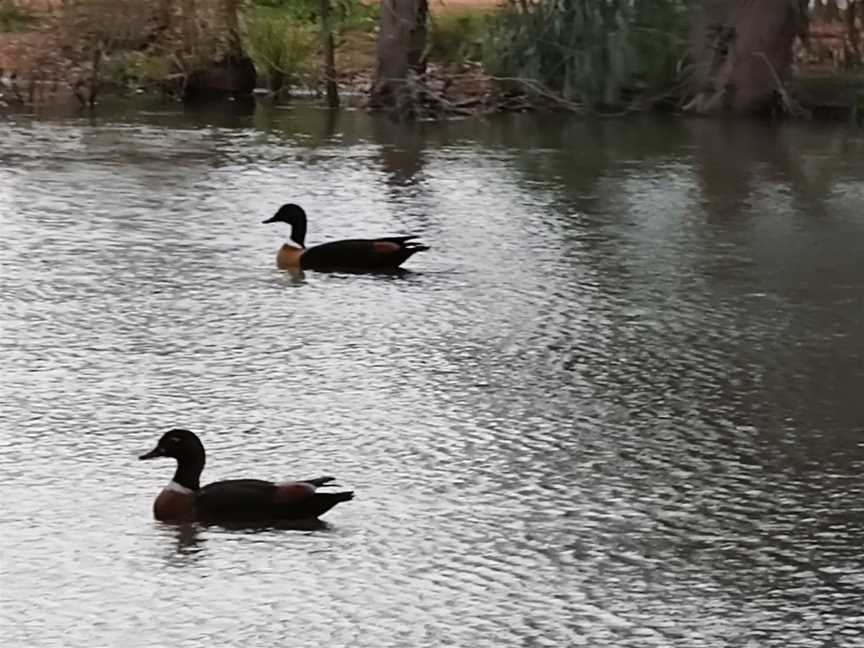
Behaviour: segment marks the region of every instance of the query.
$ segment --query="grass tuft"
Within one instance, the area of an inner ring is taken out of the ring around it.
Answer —
[[[432,61],[449,66],[459,66],[468,61],[479,61],[483,59],[484,47],[492,19],[489,11],[468,10],[456,13],[446,13],[431,17],[429,27],[429,56]]]
[[[0,33],[20,32],[32,29],[38,21],[37,16],[30,12],[13,0],[0,0]]]
[[[299,21],[288,13],[272,11],[246,13],[243,23],[243,40],[244,48],[252,60],[259,77],[265,81],[272,92],[277,93],[286,85],[296,82],[300,77],[312,73],[316,68],[317,62],[314,56],[318,46],[319,32],[311,23]]]
[[[676,0],[644,0],[597,2],[593,0],[540,0],[524,5],[512,3],[495,17],[485,50],[487,68],[493,75],[533,80],[566,98],[590,108],[618,105],[625,96],[635,90],[641,93],[659,92],[675,84],[677,72],[677,63],[685,52],[688,8]]]

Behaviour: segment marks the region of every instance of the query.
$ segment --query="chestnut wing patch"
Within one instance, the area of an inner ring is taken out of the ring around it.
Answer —
[[[388,241],[374,241],[372,244],[375,252],[381,254],[390,254],[398,252],[401,250],[401,246],[396,243]]]
[[[314,495],[316,488],[312,484],[304,482],[287,482],[276,484],[274,499],[275,501],[281,504],[294,503],[305,500]]]

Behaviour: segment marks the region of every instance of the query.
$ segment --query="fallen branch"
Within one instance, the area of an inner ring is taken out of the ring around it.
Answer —
[[[787,113],[794,117],[803,118],[811,118],[810,112],[804,108],[790,96],[776,70],[765,53],[761,51],[756,51],[754,55],[764,60],[774,80],[777,91],[781,99],[783,106]]]
[[[514,83],[520,85],[534,93],[544,98],[549,100],[556,105],[564,108],[572,112],[576,112],[582,114],[589,112],[586,106],[565,99],[541,83],[535,80],[518,77],[502,77],[492,76],[488,79],[498,82],[505,83]]]

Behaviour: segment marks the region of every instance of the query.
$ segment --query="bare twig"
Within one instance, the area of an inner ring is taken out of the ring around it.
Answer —
[[[490,79],[497,82],[512,83],[520,85],[534,93],[547,99],[559,106],[573,112],[582,113],[590,112],[585,105],[573,102],[565,99],[541,83],[535,80],[518,77],[505,77],[491,76]]]
[[[762,59],[767,66],[774,80],[777,91],[781,99],[784,108],[788,113],[794,117],[803,117],[810,118],[809,112],[790,96],[776,70],[767,56],[763,51],[758,51],[753,54]]]

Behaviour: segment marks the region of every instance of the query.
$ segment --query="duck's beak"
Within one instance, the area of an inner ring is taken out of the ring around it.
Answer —
[[[276,222],[276,220],[275,216],[274,216],[262,221],[262,224],[266,224]]]
[[[167,456],[161,446],[157,446],[152,450],[140,456],[139,455],[139,460],[146,460],[154,458]]]

